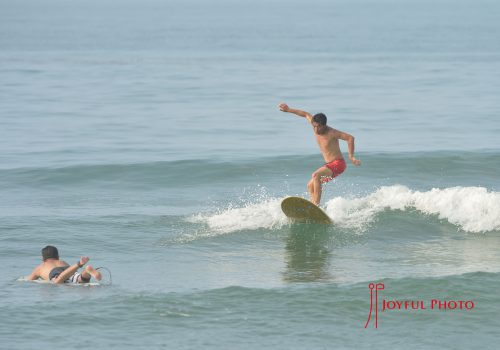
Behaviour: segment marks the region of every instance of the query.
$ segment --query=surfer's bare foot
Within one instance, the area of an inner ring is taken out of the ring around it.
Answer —
[[[89,265],[85,267],[85,272],[92,276],[94,279],[100,281],[102,278],[102,274],[91,266],[92,265]]]

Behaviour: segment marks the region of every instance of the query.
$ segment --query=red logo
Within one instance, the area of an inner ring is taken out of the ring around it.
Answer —
[[[379,290],[383,290],[385,289],[385,285],[383,283],[379,283],[375,284],[374,283],[370,283],[368,287],[369,287],[370,293],[370,307],[367,321],[365,325],[365,328],[367,328],[372,316],[373,308],[374,303],[375,305],[375,328],[378,328],[378,292]],[[374,288],[375,289],[375,293],[373,293]]]

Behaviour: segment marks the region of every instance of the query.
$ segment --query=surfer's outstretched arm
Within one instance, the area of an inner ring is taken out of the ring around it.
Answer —
[[[309,113],[308,112],[297,109],[288,108],[290,107],[285,103],[280,103],[278,106],[280,110],[281,111],[291,113],[296,115],[302,117],[306,118],[310,123],[311,121],[313,116]]]

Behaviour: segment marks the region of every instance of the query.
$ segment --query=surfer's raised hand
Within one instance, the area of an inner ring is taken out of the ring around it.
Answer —
[[[285,103],[280,103],[278,106],[278,107],[280,110],[280,111],[284,112],[288,112],[289,110],[289,108],[287,104]]]

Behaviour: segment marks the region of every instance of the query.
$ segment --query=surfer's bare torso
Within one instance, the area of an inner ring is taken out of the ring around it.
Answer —
[[[330,127],[327,127],[327,131],[322,134],[316,134],[315,132],[315,137],[323,157],[326,163],[328,163],[338,159],[344,159],[340,149],[339,144],[340,132]]]

